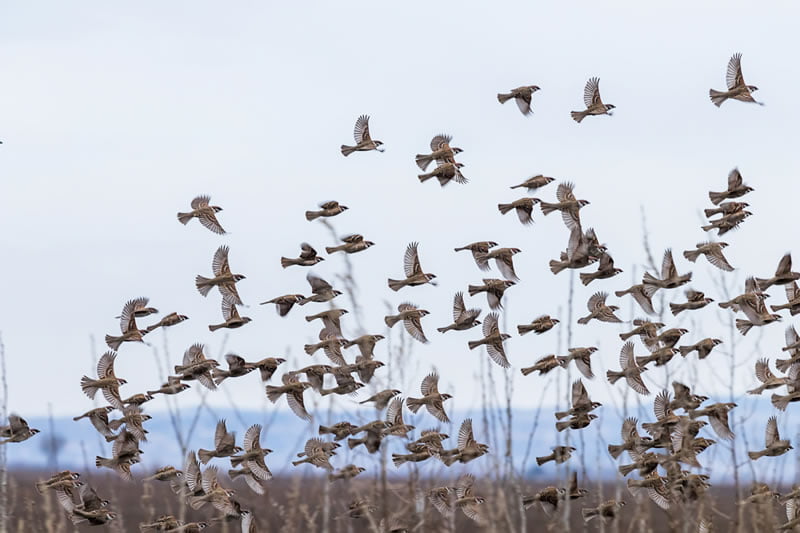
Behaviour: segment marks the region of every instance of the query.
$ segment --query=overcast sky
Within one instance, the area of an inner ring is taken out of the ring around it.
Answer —
[[[505,344],[516,384],[515,405],[533,406],[545,378],[520,376],[518,369],[557,349],[566,325],[569,272],[553,277],[546,264],[566,246],[568,232],[558,216],[535,213],[536,224],[523,228],[513,215],[500,216],[496,205],[522,196],[507,188],[538,172],[575,183],[577,196],[592,201],[582,212],[583,226],[594,227],[624,273],[614,279],[575,288],[575,317],[581,316],[592,292],[624,289],[643,273],[642,206],[646,214],[652,248],[658,263],[664,248],[674,247],[679,271],[694,271],[694,286],[719,301],[718,272],[701,259],[693,266],[680,253],[709,237],[698,228],[709,190],[723,190],[728,172],[737,165],[755,192],[746,198],[754,214],[740,230],[725,236],[738,290],[747,275],[769,276],[784,251],[797,251],[794,209],[799,191],[798,133],[800,70],[792,53],[798,49],[797,6],[753,10],[753,4],[676,2],[657,10],[632,2],[557,3],[409,2],[389,8],[372,2],[238,3],[190,2],[97,3],[27,2],[6,6],[0,25],[0,200],[5,254],[0,329],[6,349],[11,409],[30,415],[46,412],[50,401],[56,414],[76,414],[94,406],[80,391],[79,380],[104,350],[103,335],[119,333],[116,317],[127,299],[145,295],[163,312],[179,311],[191,319],[165,333],[172,365],[193,342],[205,343],[211,356],[230,349],[250,359],[290,353],[295,365],[325,360],[301,351],[320,329],[302,318],[325,306],[296,308],[284,319],[259,302],[286,293],[308,292],[304,268],[281,269],[278,257],[296,255],[303,240],[320,250],[334,242],[325,227],[304,220],[304,211],[333,198],[351,207],[332,221],[338,234],[361,233],[377,245],[352,257],[367,332],[384,334],[386,307],[410,300],[432,312],[423,323],[430,345],[416,343],[404,362],[405,381],[397,386],[413,396],[423,375],[435,367],[460,408],[478,402],[475,380],[483,354],[465,347],[480,331],[437,333],[435,328],[450,323],[452,295],[484,277],[467,253],[455,254],[452,247],[487,238],[524,251],[514,258],[521,283],[508,291],[507,330],[546,312],[563,319],[561,326],[543,336],[514,337]],[[252,323],[230,334],[209,332],[206,325],[221,321],[217,291],[204,298],[193,288],[196,274],[210,275],[212,254],[221,243],[230,245],[233,270],[248,277],[238,285]],[[433,180],[420,185],[414,159],[440,131],[453,135],[469,184],[440,188]],[[573,328],[573,346],[599,345],[594,380],[586,386],[602,400],[614,389],[601,379],[607,368],[617,369],[621,327],[594,323]],[[146,337],[153,346],[125,344],[120,351],[116,373],[128,380],[123,396],[160,385],[152,348],[164,349],[163,331]],[[750,360],[780,353],[785,322],[751,334],[739,344],[737,391],[753,385]],[[745,78],[765,107],[727,101],[719,110],[708,101],[708,88],[724,89],[727,60],[741,51]],[[385,278],[401,276],[404,248],[418,240],[423,268],[438,275],[439,285],[389,291]],[[194,221],[184,228],[174,217],[198,194],[210,194],[230,235],[216,236]],[[670,376],[709,375],[700,392],[720,394],[727,389],[724,351],[702,362],[672,362]],[[578,126],[568,112],[583,109],[583,84],[598,75],[604,101],[618,106],[613,117],[590,117]],[[207,398],[214,404],[261,405],[264,394],[256,376],[248,376]],[[716,306],[667,325],[686,325],[690,343],[707,336],[729,338]],[[385,143],[386,151],[341,156],[339,145],[351,142],[354,121],[361,114],[370,114],[372,135]],[[511,102],[501,107],[495,93],[528,84],[539,84],[532,117],[523,117]],[[331,256],[312,271],[333,282],[344,266],[341,257]],[[626,321],[642,314],[625,299],[620,314]],[[650,372],[651,390],[666,382],[662,371]],[[346,336],[356,334],[352,315],[342,320]],[[784,303],[783,288],[776,287],[770,303]],[[181,403],[198,402],[196,384]],[[555,183],[537,195],[552,201]],[[467,301],[488,311],[484,296]],[[681,291],[670,291],[668,300],[684,301]],[[386,359],[385,341],[375,355]],[[344,295],[334,303],[351,307]]]

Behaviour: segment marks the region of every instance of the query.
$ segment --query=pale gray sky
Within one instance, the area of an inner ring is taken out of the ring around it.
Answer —
[[[596,290],[614,291],[630,285],[632,266],[644,263],[640,206],[646,209],[654,254],[673,246],[681,271],[693,270],[695,287],[721,299],[709,276],[718,273],[704,261],[689,266],[679,253],[708,237],[697,226],[710,189],[723,190],[728,172],[736,165],[756,191],[747,198],[755,215],[740,230],[725,237],[737,277],[771,274],[784,251],[795,250],[793,206],[800,192],[796,96],[800,72],[792,54],[800,44],[794,25],[800,10],[789,2],[754,11],[752,4],[676,2],[657,10],[636,2],[494,5],[478,2],[407,2],[391,9],[371,2],[237,3],[191,2],[136,4],[37,2],[8,5],[0,22],[0,140],[0,161],[5,285],[0,320],[8,361],[11,409],[30,414],[46,412],[48,400],[59,415],[91,408],[78,383],[104,348],[101,337],[117,331],[116,316],[127,299],[143,295],[162,311],[188,314],[190,321],[167,332],[173,364],[192,342],[205,342],[216,355],[225,334],[208,332],[206,325],[220,320],[218,293],[202,299],[193,286],[194,275],[209,273],[212,254],[221,243],[230,244],[233,269],[248,276],[238,287],[253,323],[231,334],[226,347],[252,359],[291,350],[296,356],[319,329],[302,320],[312,306],[296,309],[285,319],[257,303],[280,294],[307,291],[304,268],[280,269],[279,256],[295,254],[303,240],[320,249],[333,243],[322,225],[306,222],[302,213],[322,200],[337,199],[352,209],[333,220],[340,234],[359,232],[378,244],[353,258],[369,331],[383,333],[384,303],[415,302],[433,313],[423,322],[431,344],[414,344],[403,389],[415,393],[422,375],[437,366],[461,407],[472,405],[480,354],[465,347],[479,330],[439,335],[434,328],[449,323],[452,295],[484,277],[467,254],[453,254],[452,247],[487,238],[524,250],[515,260],[522,282],[509,291],[508,328],[565,307],[569,273],[553,277],[546,264],[564,248],[569,234],[558,217],[535,214],[536,225],[523,228],[512,215],[501,217],[495,205],[521,196],[507,188],[538,172],[576,183],[576,194],[593,202],[582,213],[584,226],[594,226],[625,274],[576,290],[576,318]],[[441,189],[433,182],[419,183],[413,158],[439,131],[453,134],[469,184]],[[505,347],[514,368],[517,406],[532,406],[543,378],[519,376],[517,369],[556,349],[558,329],[542,337],[513,337]],[[724,89],[726,62],[734,52],[743,52],[744,75],[765,107],[728,102],[719,110],[708,101],[708,88]],[[149,347],[124,345],[116,372],[129,381],[123,395],[159,385]],[[419,241],[423,267],[439,276],[440,286],[389,291],[385,278],[401,275],[403,250],[413,240]],[[206,193],[225,209],[220,218],[229,235],[220,238],[194,223],[184,228],[174,217],[195,195]],[[619,327],[574,325],[574,345],[599,345],[597,375],[617,366]],[[582,108],[583,85],[591,76],[600,76],[603,99],[618,106],[613,117],[591,117],[577,126],[568,113]],[[386,153],[339,154],[339,145],[351,142],[354,120],[370,113],[373,136],[385,142]],[[525,84],[539,84],[532,117],[523,117],[512,103],[500,106],[494,94]],[[726,335],[715,309],[700,310],[687,340]],[[250,376],[229,391],[242,404],[262,404],[263,390]],[[783,325],[765,330],[760,355],[774,357],[782,345]],[[313,271],[331,281],[343,262],[332,256]],[[724,364],[724,356],[690,364],[701,374]],[[599,377],[586,386],[602,399],[612,389]],[[751,333],[737,349],[749,358],[757,336]],[[740,389],[751,384],[748,365],[741,369]],[[228,397],[217,392],[208,400],[225,406]],[[467,302],[489,311],[483,296]],[[775,288],[772,301],[784,302],[783,288]],[[555,184],[538,195],[552,200]],[[162,348],[161,332],[147,339]],[[636,317],[625,300],[622,316]],[[89,335],[97,337],[96,354],[91,353]],[[673,375],[690,367],[674,362]],[[193,391],[181,403],[198,401]]]

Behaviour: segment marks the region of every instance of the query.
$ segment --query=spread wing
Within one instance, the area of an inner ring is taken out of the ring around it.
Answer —
[[[468,418],[463,421],[460,427],[458,436],[457,447],[461,451],[468,447],[474,447],[476,444],[474,437],[472,423],[472,419]]]
[[[449,145],[449,143],[452,139],[451,135],[442,134],[438,134],[432,138],[430,145],[431,151],[435,152],[441,149],[446,145]]]
[[[741,67],[741,61],[742,53],[735,53],[730,59],[728,63],[726,75],[726,83],[729,90],[746,85],[743,78]]]
[[[212,270],[215,276],[219,277],[230,272],[228,257],[229,250],[228,246],[222,245],[217,250],[214,255],[212,262]]]
[[[354,130],[354,138],[356,143],[359,144],[363,142],[371,140],[369,129],[369,115],[362,115],[357,118]]]
[[[678,276],[673,257],[671,249],[667,249],[664,254],[662,262],[661,275],[662,280],[672,279]]]
[[[116,352],[111,351],[107,351],[100,358],[97,365],[98,379],[113,377],[115,377],[114,370],[114,361],[117,355]]]
[[[416,274],[421,274],[422,272],[418,254],[418,242],[411,242],[408,246],[405,252],[404,259],[404,269],[406,277],[408,278]]]
[[[262,428],[261,424],[254,424],[248,428],[245,434],[243,444],[245,451],[251,451],[260,449],[260,436]]]
[[[454,322],[458,323],[465,312],[465,306],[463,296],[463,292],[459,292],[455,294],[453,304],[453,318]]]
[[[599,89],[599,78],[593,77],[588,80],[585,86],[584,93],[584,101],[587,108],[588,108],[596,104],[602,105]]]
[[[738,169],[739,168],[735,168],[731,170],[727,178],[728,188],[729,191],[739,188],[743,185],[743,179]]]
[[[768,419],[766,427],[765,434],[765,439],[766,447],[768,448],[774,445],[780,438],[777,425],[777,419],[774,415]]]
[[[420,390],[423,396],[434,395],[439,393],[438,389],[438,385],[439,375],[434,372],[425,377],[422,382]]]
[[[210,196],[206,195],[196,196],[191,202],[192,209],[196,210],[201,208],[206,207],[210,204]]]
[[[557,200],[561,202],[575,201],[576,199],[573,192],[574,184],[570,182],[563,182],[558,185],[556,194]]]

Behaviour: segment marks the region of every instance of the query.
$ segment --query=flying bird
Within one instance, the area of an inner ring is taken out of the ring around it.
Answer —
[[[196,288],[201,295],[207,296],[211,289],[216,286],[224,298],[227,297],[233,303],[237,305],[243,305],[235,284],[246,277],[240,274],[232,274],[228,258],[229,250],[228,246],[223,245],[218,248],[213,257],[212,264],[213,278],[208,278],[198,275],[195,280]]]
[[[365,151],[376,150],[380,152],[384,151],[383,143],[380,140],[372,140],[369,129],[369,115],[360,115],[357,120],[354,129],[354,137],[356,144],[355,146],[341,145],[341,152],[345,157],[356,151]]]
[[[513,89],[507,93],[498,93],[497,98],[500,103],[503,104],[509,100],[514,99],[521,113],[526,116],[532,114],[531,103],[533,93],[538,92],[541,88],[535,85],[523,86]]]
[[[184,225],[188,224],[192,218],[197,218],[204,227],[217,234],[221,235],[226,233],[217,219],[215,214],[223,210],[220,206],[210,206],[210,196],[202,195],[192,199],[191,205],[192,211],[187,213],[179,212],[177,215],[178,220]]]
[[[419,243],[413,242],[408,245],[404,255],[404,271],[406,278],[401,280],[388,279],[388,286],[395,292],[406,286],[417,286],[429,283],[436,285],[432,280],[437,277],[434,274],[424,273],[421,266],[419,258],[418,247]]]
[[[755,86],[746,84],[742,75],[741,62],[742,53],[735,53],[729,60],[726,73],[726,77],[727,91],[719,91],[712,89],[709,90],[709,96],[713,104],[719,107],[727,100],[731,99],[763,105],[763,103],[757,101],[753,98],[752,93],[759,89]]]
[[[348,207],[340,204],[336,201],[328,201],[323,203],[319,204],[320,210],[310,210],[305,212],[305,217],[309,222],[321,217],[332,217],[342,213],[348,209]]]
[[[596,76],[588,80],[584,89],[584,101],[587,109],[583,111],[572,111],[571,116],[578,124],[586,117],[592,115],[612,115],[612,111],[616,106],[609,104],[604,104],[600,98],[599,83],[600,79]]]

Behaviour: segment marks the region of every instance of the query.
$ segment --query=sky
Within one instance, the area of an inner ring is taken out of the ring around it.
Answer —
[[[611,388],[601,377],[616,367],[624,325],[575,325],[591,293],[623,289],[640,279],[646,259],[642,243],[645,232],[658,264],[664,248],[673,247],[680,272],[693,271],[693,287],[720,301],[719,272],[702,260],[692,266],[680,254],[710,236],[699,229],[709,190],[723,190],[728,172],[736,166],[755,191],[746,198],[754,215],[737,231],[726,235],[726,254],[737,270],[723,278],[737,292],[747,275],[771,275],[782,253],[796,250],[793,207],[800,191],[796,99],[800,68],[789,54],[800,45],[794,25],[799,9],[788,2],[753,11],[751,4],[675,2],[658,9],[632,2],[492,5],[476,2],[406,2],[401,7],[364,2],[336,3],[188,2],[121,4],[89,1],[67,6],[57,1],[8,5],[0,22],[0,141],[0,201],[5,255],[0,326],[6,357],[10,410],[26,415],[77,414],[95,406],[78,387],[81,374],[92,375],[107,333],[118,334],[117,316],[126,300],[144,295],[163,313],[176,311],[191,317],[185,324],[147,336],[148,345],[123,345],[116,373],[127,380],[123,396],[159,386],[164,367],[155,363],[154,349],[175,365],[191,343],[204,342],[211,357],[232,351],[254,360],[268,355],[289,357],[288,369],[324,360],[301,352],[320,329],[302,318],[325,306],[296,308],[284,319],[259,302],[287,293],[308,292],[304,268],[281,269],[279,256],[294,256],[304,240],[320,251],[335,243],[327,228],[302,216],[320,202],[336,199],[351,209],[332,221],[336,234],[361,233],[377,245],[351,257],[365,332],[386,334],[382,317],[401,302],[411,301],[432,312],[422,323],[431,342],[395,357],[392,384],[413,396],[425,374],[437,368],[454,404],[465,410],[481,402],[477,378],[489,358],[465,347],[480,331],[437,333],[434,328],[450,323],[453,294],[484,278],[467,253],[454,254],[453,247],[484,239],[523,250],[514,259],[521,283],[509,290],[502,323],[509,331],[545,312],[562,319],[562,325],[540,337],[515,335],[506,344],[515,386],[514,407],[557,402],[556,394],[537,394],[549,378],[567,384],[565,371],[551,378],[521,377],[518,368],[566,348],[570,273],[552,276],[546,264],[567,246],[568,232],[557,215],[534,214],[535,224],[524,228],[513,215],[500,216],[496,205],[523,196],[510,187],[539,172],[576,185],[576,195],[592,202],[581,212],[584,227],[594,227],[623,273],[616,278],[575,287],[571,346],[598,346],[594,380],[586,385],[594,399],[619,401],[622,384]],[[724,338],[727,347],[699,364],[695,356],[649,373],[646,380],[654,391],[676,377],[701,381],[701,392],[728,397],[729,332],[724,314],[712,307],[666,323],[689,328],[689,343],[708,336]],[[247,276],[238,286],[251,324],[230,333],[208,331],[207,325],[220,321],[219,294],[203,298],[194,288],[195,275],[210,275],[212,254],[220,244],[229,244],[232,269]],[[419,183],[414,157],[440,132],[452,134],[468,185]],[[737,339],[735,393],[755,385],[752,362],[781,353],[784,322]],[[250,376],[215,393],[204,394],[197,385],[180,397],[180,404],[261,406],[265,396],[257,379]],[[724,89],[726,63],[734,52],[742,52],[744,75],[764,107],[729,101],[717,109],[708,99],[708,88]],[[438,285],[389,291],[385,279],[401,275],[404,249],[418,240],[423,268],[438,275]],[[218,237],[195,222],[183,227],[175,217],[197,194],[210,194],[228,235]],[[572,122],[568,112],[583,109],[583,84],[598,75],[603,100],[616,106],[614,115]],[[387,150],[342,157],[338,146],[351,143],[355,118],[369,113],[371,132]],[[540,85],[530,117],[523,117],[511,102],[501,107],[495,93],[530,84]],[[337,285],[345,264],[340,256],[328,257],[312,271]],[[626,322],[643,313],[613,298]],[[347,337],[359,332],[350,314],[342,320]],[[769,303],[784,303],[783,288],[776,287]],[[386,340],[375,350],[378,359],[388,359]],[[536,195],[553,201],[555,183]],[[684,301],[681,291],[670,291],[666,301]],[[467,300],[488,312],[485,297]],[[334,303],[351,309],[347,294]],[[392,347],[405,334],[392,330]]]

